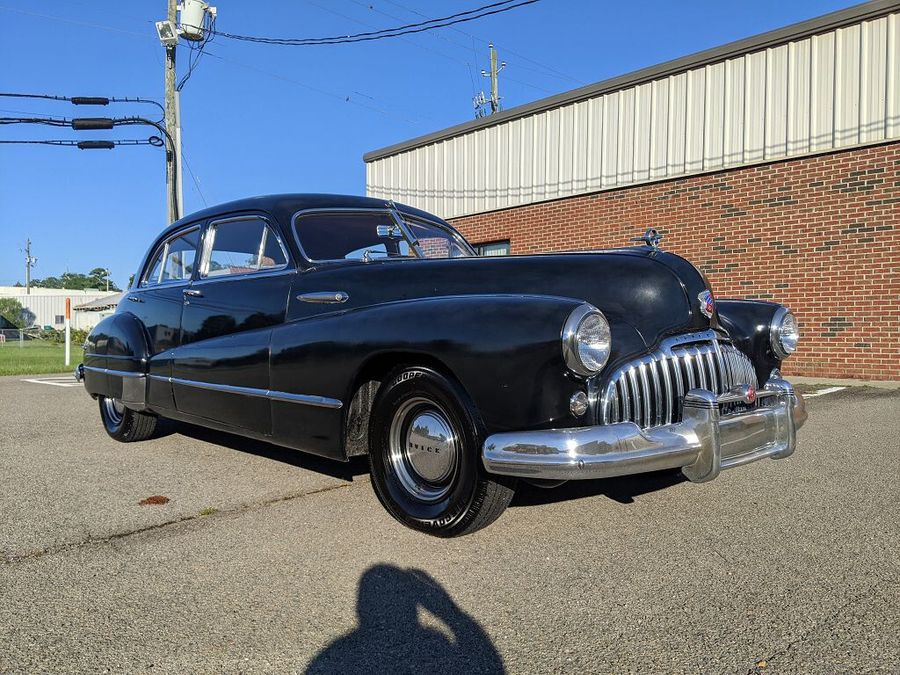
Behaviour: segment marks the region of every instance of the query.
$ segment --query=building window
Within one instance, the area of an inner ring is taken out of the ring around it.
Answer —
[[[57,325],[64,324],[65,319],[64,315],[55,315],[55,324]]]
[[[510,243],[507,239],[506,241],[501,241],[478,244],[474,244],[473,246],[476,251],[478,256],[483,257],[506,256],[510,255]]]

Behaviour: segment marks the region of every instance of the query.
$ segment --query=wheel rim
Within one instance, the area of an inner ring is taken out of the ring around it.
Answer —
[[[106,397],[103,399],[104,409],[105,413],[109,421],[113,426],[117,426],[121,424],[124,415],[125,407],[118,399]]]
[[[418,397],[404,403],[396,410],[391,424],[389,442],[389,461],[401,487],[412,497],[425,502],[434,502],[443,498],[451,489],[457,472],[459,455],[459,437],[445,412],[435,403],[429,399]]]

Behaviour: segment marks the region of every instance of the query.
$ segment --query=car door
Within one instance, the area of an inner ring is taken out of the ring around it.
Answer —
[[[154,251],[148,258],[139,280],[126,296],[125,309],[139,318],[147,331],[151,356],[148,365],[149,378],[148,403],[153,408],[176,408],[170,381],[173,350],[181,343],[181,332],[180,327],[184,296],[183,291],[188,288],[200,255],[199,248],[202,223],[194,223],[172,234],[159,243]]]
[[[272,328],[284,322],[286,305],[295,269],[275,227],[262,215],[248,214],[211,221],[205,229],[199,273],[190,286],[182,289],[181,342],[174,355],[172,381],[177,409],[182,412],[262,434],[271,433],[269,354]]]

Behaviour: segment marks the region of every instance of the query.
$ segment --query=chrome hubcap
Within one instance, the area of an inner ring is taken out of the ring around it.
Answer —
[[[117,399],[107,397],[103,399],[105,412],[109,420],[113,425],[118,426],[122,421],[125,409],[124,405]]]
[[[420,500],[432,502],[443,498],[451,488],[457,469],[459,450],[459,439],[446,414],[433,402],[424,398],[414,398],[404,403],[395,413],[390,430],[390,464],[402,487],[411,495]]]

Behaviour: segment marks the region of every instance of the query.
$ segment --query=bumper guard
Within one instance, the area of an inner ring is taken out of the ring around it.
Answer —
[[[693,389],[684,396],[682,422],[643,430],[632,422],[589,427],[497,433],[487,438],[483,447],[483,463],[489,473],[554,480],[591,479],[678,468],[693,482],[704,482],[716,478],[721,470],[738,466],[763,458],[781,459],[792,455],[796,445],[796,432],[807,419],[804,401],[787,380],[773,377],[756,395],[760,399],[770,399],[755,409],[724,416],[720,415],[720,405],[746,400],[747,391],[733,391],[718,396],[709,390]]]

